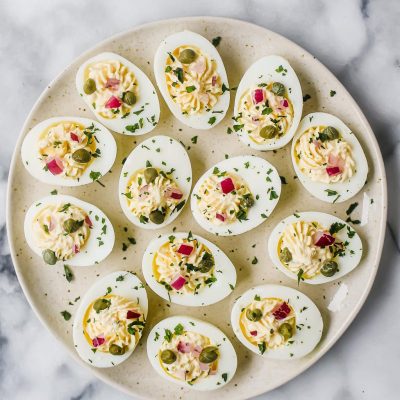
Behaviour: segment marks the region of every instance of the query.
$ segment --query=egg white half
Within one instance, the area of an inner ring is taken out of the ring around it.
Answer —
[[[170,175],[179,186],[183,194],[181,201],[187,202],[190,193],[192,181],[192,170],[190,160],[184,147],[177,141],[167,136],[154,136],[137,145],[127,158],[122,169],[119,182],[119,198],[122,209],[127,218],[135,225],[144,229],[159,229],[166,226],[175,220],[184,207],[179,210],[169,214],[162,224],[157,225],[149,220],[146,224],[141,223],[139,219],[129,209],[126,196],[124,194],[130,178],[135,172],[146,167],[146,161],[150,162],[153,167],[166,171],[174,170],[172,174]]]
[[[87,291],[81,300],[74,319],[73,328],[73,339],[75,348],[82,360],[95,367],[100,368],[104,368],[113,367],[123,362],[131,355],[135,348],[131,349],[122,355],[118,356],[99,351],[93,352],[92,347],[87,341],[83,333],[83,319],[88,306],[96,299],[103,296],[108,292],[108,288],[112,289],[111,294],[117,295],[129,299],[131,299],[138,302],[146,320],[148,309],[148,301],[146,291],[140,279],[130,272],[124,271],[116,271],[97,280]],[[123,280],[116,279],[122,276]]]
[[[168,91],[165,76],[165,71],[166,61],[169,52],[173,52],[178,47],[184,45],[192,45],[198,47],[212,59],[216,61],[217,67],[217,71],[226,87],[229,88],[228,80],[225,68],[222,60],[217,50],[207,39],[200,35],[190,31],[186,30],[181,32],[175,33],[169,36],[162,41],[155,54],[154,63],[154,73],[158,87],[166,103],[170,110],[177,119],[184,124],[192,128],[204,130],[213,128],[224,118],[229,107],[230,97],[230,93],[228,89],[219,97],[218,101],[211,111],[193,115],[183,115],[179,105],[172,100]],[[216,117],[215,123],[211,124],[208,122],[211,117]],[[218,113],[212,113],[212,111],[218,111]]]
[[[362,148],[357,138],[350,128],[335,116],[327,113],[318,112],[309,114],[302,119],[293,140],[292,145],[291,154],[293,166],[300,181],[306,190],[315,197],[325,202],[334,203],[340,203],[345,201],[356,195],[362,189],[366,182],[368,173],[368,165],[366,157]],[[356,170],[353,176],[347,182],[325,183],[312,181],[309,177],[303,174],[299,168],[295,156],[295,146],[299,138],[304,132],[310,128],[318,125],[327,126],[331,126],[337,129],[344,140],[350,144],[353,158],[356,164]],[[328,192],[328,190],[332,191],[337,193]]]
[[[21,146],[21,154],[22,162],[27,171],[35,178],[44,183],[52,185],[66,186],[70,187],[88,184],[94,182],[90,176],[90,172],[100,172],[102,176],[108,173],[115,161],[117,150],[116,142],[109,130],[96,121],[86,118],[66,116],[64,117],[56,117],[50,118],[39,123],[28,132]],[[94,158],[91,163],[79,179],[68,178],[61,175],[54,175],[49,171],[44,171],[42,162],[39,158],[39,151],[38,147],[39,137],[45,129],[54,124],[62,121],[74,122],[81,124],[87,127],[93,124],[97,130],[94,135],[96,138],[96,147],[101,150],[100,157]]]
[[[278,223],[269,236],[268,245],[268,249],[271,260],[276,267],[287,276],[297,281],[298,279],[297,274],[293,273],[282,264],[279,258],[278,245],[280,238],[286,226],[299,221],[314,222],[318,222],[328,229],[334,223],[340,223],[345,224],[345,227],[335,234],[335,237],[342,242],[348,242],[344,256],[336,257],[335,260],[339,265],[339,271],[330,278],[320,274],[310,279],[305,278],[303,282],[311,284],[320,284],[330,282],[339,279],[350,272],[357,267],[362,257],[363,248],[361,240],[359,236],[351,226],[344,221],[334,216],[325,213],[317,212],[301,212],[289,216]],[[355,234],[353,237],[349,237],[348,229]]]
[[[254,287],[243,293],[237,300],[232,308],[231,317],[231,323],[234,333],[242,344],[256,354],[261,355],[257,346],[249,342],[243,334],[240,328],[239,322],[242,309],[246,307],[253,301],[255,296],[259,296],[262,298],[279,298],[288,302],[295,312],[297,327],[294,336],[290,339],[290,343],[275,349],[267,349],[262,356],[266,358],[286,360],[300,358],[310,353],[317,345],[320,341],[323,329],[323,321],[320,313],[314,302],[305,295],[299,291],[285,286],[269,284]]]
[[[226,159],[214,165],[201,176],[197,182],[192,192],[191,199],[191,210],[196,221],[201,227],[209,232],[222,236],[238,235],[253,229],[265,221],[272,212],[279,201],[281,190],[281,182],[280,177],[275,167],[267,161],[259,157],[251,156],[239,156]],[[215,167],[221,171],[229,171],[241,176],[246,182],[255,200],[255,204],[249,209],[247,220],[237,221],[230,224],[217,226],[208,221],[199,210],[197,202],[198,191],[205,179],[212,175]],[[270,199],[270,193],[273,189],[279,198],[274,199]]]
[[[262,83],[279,82],[285,85],[289,99],[293,105],[294,115],[291,127],[283,136],[277,139],[268,140],[264,143],[260,144],[255,143],[249,136],[247,132],[242,129],[237,132],[242,142],[254,149],[263,151],[277,149],[286,145],[293,137],[299,124],[301,118],[303,106],[303,99],[301,86],[298,78],[295,72],[289,63],[285,58],[275,55],[270,55],[262,58],[253,63],[244,74],[237,89],[236,94],[234,108],[234,115],[237,116],[239,112],[239,106],[240,100],[244,92],[253,86]],[[288,71],[283,73],[276,71],[281,66]]]
[[[24,230],[26,241],[29,246],[36,254],[42,258],[42,252],[44,251],[37,246],[34,239],[33,220],[40,210],[49,205],[64,203],[70,203],[84,210],[88,214],[93,225],[90,231],[90,235],[82,251],[72,257],[64,262],[67,265],[80,267],[93,265],[102,261],[110,254],[113,248],[115,240],[115,235],[113,227],[109,219],[98,207],[74,197],[65,195],[51,195],[38,200],[30,206],[26,213],[24,223]],[[103,226],[106,226],[106,233],[103,232]],[[100,241],[104,244],[99,245]],[[101,237],[101,240],[96,239]]]
[[[149,360],[151,364],[158,374],[169,381],[182,386],[184,385],[189,388],[194,390],[205,391],[214,390],[220,388],[229,382],[233,377],[236,371],[237,365],[237,358],[236,353],[228,337],[219,329],[211,324],[192,317],[179,315],[164,319],[154,326],[149,335],[147,341],[147,352]],[[216,375],[211,375],[191,385],[185,383],[172,377],[165,373],[160,363],[158,355],[165,333],[165,329],[169,329],[172,333],[178,324],[182,324],[185,330],[199,333],[208,337],[218,346],[220,355],[218,362],[218,371]],[[226,381],[223,379],[222,374],[226,374]]]
[[[192,238],[205,245],[211,252],[215,262],[215,273],[214,274],[217,279],[211,286],[206,286],[199,291],[198,294],[181,294],[177,293],[173,290],[170,292],[154,278],[153,271],[153,260],[155,254],[163,244],[169,241],[169,236],[173,235],[176,239],[187,238],[188,232],[173,232],[162,236],[150,242],[143,256],[142,265],[143,274],[146,281],[152,290],[165,300],[169,300],[173,303],[182,305],[195,307],[211,305],[220,301],[229,295],[233,290],[236,284],[236,271],[234,266],[225,253],[214,244],[207,240],[197,235],[192,234]]]
[[[79,93],[87,105],[94,114],[98,120],[110,129],[118,133],[137,136],[145,134],[153,130],[159,121],[160,111],[159,101],[154,87],[151,81],[141,69],[125,58],[115,53],[109,52],[104,52],[89,59],[79,67],[76,77],[76,86]],[[108,119],[103,117],[98,113],[89,100],[83,89],[85,81],[84,74],[86,67],[90,64],[101,61],[109,61],[116,60],[120,62],[128,68],[135,75],[138,86],[138,100],[133,107],[129,115],[125,118],[121,118]],[[142,118],[143,126],[135,130],[135,132],[131,132],[126,129],[126,126],[138,124]]]

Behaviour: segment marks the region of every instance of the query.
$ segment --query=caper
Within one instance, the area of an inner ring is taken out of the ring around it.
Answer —
[[[274,82],[271,89],[273,93],[279,96],[283,96],[285,93],[285,87],[282,83],[276,82]]]
[[[115,344],[111,344],[109,347],[109,353],[113,355],[121,355],[125,354],[125,347],[122,347]]]
[[[322,133],[328,141],[338,139],[339,137],[339,133],[337,129],[331,126],[327,126],[327,127],[323,129]]]
[[[214,262],[213,258],[210,253],[205,252],[203,256],[201,261],[199,262],[198,267],[198,271],[202,273],[206,273],[210,271],[213,267],[214,266]]]
[[[279,256],[280,260],[284,263],[290,263],[288,262],[292,261],[292,254],[288,248],[286,247],[282,249]]]
[[[63,226],[66,233],[72,233],[76,232],[79,228],[83,226],[84,220],[81,220],[79,221],[71,218],[64,221]]]
[[[252,194],[247,194],[249,195],[245,195],[242,199],[242,204],[247,208],[249,208],[253,206],[255,202],[253,197]]]
[[[199,359],[200,362],[208,364],[213,362],[217,359],[219,355],[218,352],[218,348],[214,346],[208,346],[203,349],[200,354]]]
[[[264,126],[260,131],[260,136],[265,139],[271,139],[278,135],[278,130],[276,126],[272,125],[266,125],[268,126]]]
[[[177,358],[176,354],[171,350],[165,350],[161,352],[161,361],[165,364],[171,364],[175,362]]]
[[[279,326],[278,331],[284,338],[286,340],[290,339],[293,335],[293,326],[288,323],[283,323],[283,324]]]
[[[328,261],[324,263],[320,270],[321,274],[327,277],[331,277],[332,276],[336,273],[338,272],[339,268],[338,269],[338,264],[334,261]]]
[[[155,224],[161,224],[163,223],[165,218],[165,214],[163,213],[159,210],[155,210],[151,212],[149,216],[151,221]]]
[[[260,309],[256,309],[252,310],[251,309],[247,309],[246,314],[246,318],[251,321],[255,322],[259,321],[262,317],[262,312]]]
[[[178,60],[183,64],[189,64],[193,62],[197,57],[197,55],[195,51],[191,49],[184,49],[179,53]]]
[[[96,312],[97,313],[110,307],[111,303],[110,300],[102,298],[98,299],[97,299],[93,305],[93,308]]]
[[[151,168],[146,168],[144,171],[144,177],[147,183],[151,183],[154,182],[158,175],[157,169],[149,167]]]
[[[76,150],[72,155],[73,160],[79,163],[88,163],[91,159],[91,153],[87,150],[83,148]]]
[[[126,91],[128,92],[124,92],[122,98],[123,102],[129,105],[133,105],[136,103],[137,99],[135,93],[134,93],[131,91]]]
[[[84,92],[89,95],[95,92],[96,90],[96,84],[94,80],[90,78],[86,80],[83,87]]]
[[[50,265],[55,265],[57,261],[57,256],[56,258],[55,252],[49,249],[45,249],[42,254],[44,262]]]

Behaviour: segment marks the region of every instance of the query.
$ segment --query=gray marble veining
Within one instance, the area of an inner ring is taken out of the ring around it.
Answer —
[[[381,264],[371,294],[356,320],[330,352],[304,374],[260,399],[305,399],[314,398],[331,400],[397,398],[400,388],[398,376],[400,348],[397,338],[400,327],[396,306],[400,303],[400,223],[398,201],[400,193],[400,97],[400,23],[400,2],[396,0],[242,0],[168,1],[156,0],[145,2],[122,0],[117,2],[93,0],[79,1],[45,0],[1,0],[0,5],[0,65],[2,104],[0,140],[0,392],[3,399],[74,399],[78,400],[124,399],[128,398],[95,378],[71,359],[61,346],[39,322],[24,297],[15,275],[8,249],[5,222],[5,203],[8,169],[17,136],[27,114],[47,83],[80,53],[113,34],[145,22],[186,15],[214,15],[244,19],[266,27],[291,39],[309,51],[333,71],[359,103],[372,126],[381,147],[386,166],[389,185],[389,211],[387,233]]]

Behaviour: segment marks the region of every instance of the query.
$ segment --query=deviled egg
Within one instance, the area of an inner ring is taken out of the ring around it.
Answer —
[[[114,229],[108,217],[97,207],[72,196],[62,195],[52,195],[43,198],[32,204],[26,214],[24,224],[24,231],[27,244],[36,254],[42,257],[45,263],[53,265],[60,261],[72,266],[87,266],[96,264],[106,258],[112,251],[115,239]]]
[[[183,232],[173,233],[164,235],[150,242],[144,254],[142,266],[144,278],[151,289],[164,299],[169,300],[173,303],[189,306],[204,306],[216,303],[230,294],[236,285],[236,272],[235,268],[227,256],[217,246],[200,236]]]
[[[243,345],[255,353],[271,359],[293,359],[302,357],[314,350],[321,338],[323,327],[323,320],[317,307],[306,295],[294,289],[278,285],[267,284],[252,288],[244,293],[235,303],[231,315],[231,323],[234,333]]]
[[[237,235],[253,229],[266,220],[275,207],[279,199],[281,191],[281,181],[278,173],[274,166],[262,158],[251,156],[239,156],[226,159],[218,163],[203,174],[194,187],[191,198],[191,207],[194,218],[202,228],[212,233],[223,236]]]
[[[166,136],[155,136],[144,141],[133,150],[123,165],[119,182],[119,195],[121,207],[129,220],[134,224],[145,229],[157,229],[168,225],[178,216],[185,204],[191,189],[192,170],[189,158],[183,146],[175,140]]]
[[[206,322],[186,316],[173,316],[163,320],[156,325],[149,334],[147,342],[147,351],[149,360],[153,367],[163,378],[180,385],[185,384],[195,390],[205,391],[217,389],[228,383],[234,376],[237,365],[237,358],[234,348],[226,335],[216,327]]]
[[[326,202],[342,202],[348,200],[359,192],[366,183],[368,172],[368,164],[362,148],[354,133],[338,118],[330,114],[318,112],[306,115],[301,122],[292,143],[292,161],[296,174],[306,190],[319,199]]]
[[[297,75],[286,59],[275,55],[271,55],[262,58],[251,65],[242,78],[236,93],[234,109],[234,129],[245,144],[257,150],[270,150],[284,147],[293,137],[301,119],[303,104],[302,90]]]
[[[86,362],[95,367],[104,368],[116,366],[126,360],[132,353],[140,340],[145,325],[148,309],[148,301],[146,292],[142,283],[134,274],[126,271],[116,271],[102,278],[93,284],[82,298],[74,319],[73,330],[73,339],[76,350],[81,358]]]
[[[153,130],[159,121],[160,109],[158,98],[154,86],[144,72],[131,62],[117,54],[109,52],[104,52],[89,59],[79,67],[76,77],[76,85],[78,92],[99,121],[112,130],[119,133],[129,135],[141,135]]]
[[[111,168],[115,160],[117,149],[115,141],[111,133],[99,123],[90,119],[74,117],[55,117],[42,121],[30,130],[24,139],[21,149],[21,154],[23,165],[32,176],[42,182],[54,185],[67,186],[76,186],[90,183],[107,173]]]
[[[154,74],[161,93],[170,110],[179,121],[195,129],[209,129],[218,124],[224,117],[229,107],[230,95],[227,76],[223,62],[217,50],[209,41],[199,34],[187,30],[170,35],[162,41],[156,52],[154,62]]]
[[[268,245],[269,254],[275,266],[290,278],[312,284],[325,283],[342,277],[356,268],[362,258],[362,243],[358,234],[344,221],[334,216],[318,212],[302,212],[290,216],[280,221],[270,234]]]

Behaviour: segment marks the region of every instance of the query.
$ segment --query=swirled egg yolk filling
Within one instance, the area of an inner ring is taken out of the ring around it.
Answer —
[[[310,279],[322,273],[325,276],[331,276],[338,271],[338,265],[334,259],[338,256],[344,255],[347,243],[340,242],[335,237],[335,233],[344,227],[344,224],[334,223],[328,229],[315,222],[308,222],[300,220],[294,223],[288,224],[285,228],[278,243],[278,252],[281,262],[288,270],[297,275],[301,279]]]
[[[262,298],[255,296],[254,300],[246,307],[242,311],[240,315],[240,328],[243,334],[248,341],[259,348],[261,354],[270,349],[275,349],[286,345],[294,334],[296,329],[296,317],[293,309],[288,302],[278,298]]]
[[[178,239],[171,235],[169,241],[161,246],[154,256],[153,261],[153,272],[156,280],[163,285],[169,290],[182,293],[197,294],[203,287],[212,285],[217,280],[214,274],[214,270],[215,262],[211,252],[204,244],[190,237]]]
[[[39,137],[38,148],[39,156],[43,163],[43,168],[54,175],[62,175],[74,179],[79,179],[94,159],[101,156],[100,149],[96,149],[95,133],[97,129],[93,124],[87,128],[81,124],[69,121],[64,121],[55,123],[44,130]]]
[[[160,348],[159,355],[160,364],[166,373],[176,379],[192,384],[198,381],[216,373],[218,366],[219,351],[217,346],[207,336],[194,332],[188,331],[175,333],[180,326],[179,324],[173,332],[166,330],[164,338],[165,339]]]
[[[292,124],[294,113],[292,104],[288,96],[284,85],[277,82],[265,83],[252,87],[245,91],[240,99],[238,110],[238,115],[234,118],[238,125],[235,125],[235,130],[243,129],[255,143],[260,144],[270,140],[276,139],[288,132]]]
[[[349,181],[356,171],[356,165],[352,155],[352,149],[349,143],[344,140],[336,129],[332,127],[320,126],[316,126],[308,129],[298,138],[294,151],[297,164],[302,173],[307,176],[313,181],[324,183],[335,183]]]
[[[183,114],[193,115],[213,109],[222,93],[222,83],[221,78],[217,71],[217,63],[200,49],[194,46],[188,46],[184,45],[177,48],[167,56],[165,67],[165,76],[168,92],[175,103],[179,105]]]
[[[165,218],[173,212],[178,211],[183,207],[185,200],[182,200],[183,194],[178,185],[168,173],[156,168],[148,167],[147,168],[136,171],[129,180],[127,186],[125,195],[127,200],[128,205],[132,213],[139,219],[141,223],[146,224],[150,221],[156,224],[160,224],[164,222]]]
[[[84,315],[83,324],[83,332],[87,341],[94,351],[100,351],[104,353],[109,353],[113,355],[123,355],[128,351],[135,348],[141,336],[145,323],[144,315],[139,305],[136,301],[117,295],[111,294],[107,294],[97,299],[89,305]]]
[[[249,210],[254,204],[254,198],[246,182],[240,176],[230,172],[221,172],[215,169],[212,174],[204,180],[199,189],[197,197],[198,205],[200,211],[208,221],[216,225],[230,224],[239,221],[246,220]]]
[[[38,247],[45,252],[52,254],[55,260],[68,260],[83,249],[89,238],[90,234],[91,221],[87,213],[82,209],[70,203],[65,203],[54,205],[48,205],[42,208],[38,214],[34,217],[32,229],[34,233],[34,239]]]
[[[107,119],[124,118],[130,113],[139,96],[138,84],[134,73],[126,66],[119,61],[115,60],[110,60],[106,61],[101,61],[90,64],[85,68],[84,75],[85,82],[83,88],[86,96],[88,96],[90,101],[98,114]]]

